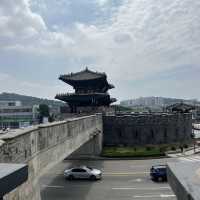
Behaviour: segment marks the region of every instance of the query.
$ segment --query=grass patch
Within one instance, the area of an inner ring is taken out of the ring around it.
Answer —
[[[182,150],[179,148],[186,148],[191,145],[189,144],[171,143],[173,144],[169,144],[151,145],[142,146],[128,147],[104,147],[101,155],[105,157],[155,157],[164,156],[165,154],[165,152],[169,151]]]
[[[164,156],[165,154],[165,148],[164,148],[160,146],[147,146],[145,147],[104,147],[102,152],[102,156],[107,157],[153,157]]]

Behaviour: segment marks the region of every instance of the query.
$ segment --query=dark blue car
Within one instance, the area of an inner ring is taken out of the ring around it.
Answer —
[[[150,175],[152,179],[152,180],[157,181],[167,181],[167,169],[166,165],[154,165],[156,166],[152,166],[150,170]]]

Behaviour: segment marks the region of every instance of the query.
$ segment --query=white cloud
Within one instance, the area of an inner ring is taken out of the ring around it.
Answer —
[[[35,82],[27,81],[20,80],[16,78],[15,77],[5,73],[0,73],[0,83],[1,81],[0,87],[0,91],[2,92],[6,92],[17,93],[27,95],[33,95],[37,97],[47,97],[51,99],[55,99],[54,98],[57,93],[62,93],[67,89],[68,91],[72,91],[70,87],[63,84],[58,85],[57,82],[47,83],[39,83]]]
[[[10,77],[10,75],[5,73],[0,73],[0,81],[5,82],[3,81],[7,81]]]
[[[4,37],[9,36],[13,38],[14,37],[18,39],[23,38],[28,38],[36,35],[45,30],[46,28],[45,24],[42,18],[38,15],[30,11],[29,4],[27,0],[14,0],[16,1],[10,0],[1,0],[0,17],[0,22],[1,20],[0,27],[1,31],[0,33],[0,37]]]
[[[4,38],[0,49],[10,50],[21,51],[25,53],[31,53],[33,52],[39,54],[45,53],[47,54],[51,53],[51,49],[54,52],[60,49],[62,51],[68,44],[73,43],[73,40],[63,33],[61,32],[52,32],[48,30],[44,21],[40,15],[33,13],[30,9],[29,1],[25,0],[16,0],[18,1],[10,0],[2,0],[1,4],[0,15],[0,38]]]
[[[114,60],[115,64],[113,64],[112,71],[116,69],[119,73],[120,66],[123,66],[124,76],[127,72],[130,76],[131,79],[135,77],[138,78],[160,71],[162,71],[182,65],[189,64],[194,65],[193,60],[198,58],[200,54],[200,48],[199,44],[200,40],[198,36],[200,33],[200,29],[196,28],[200,26],[198,18],[200,17],[200,5],[199,1],[187,0],[183,1],[177,0],[160,1],[148,0],[137,0],[133,1],[129,1],[121,7],[118,13],[112,19],[113,23],[112,26],[107,27],[106,31],[110,38],[107,45],[113,49],[108,56]],[[122,33],[132,39],[129,44],[124,45],[118,42],[112,44],[112,36],[117,37]]]
[[[86,58],[90,61],[86,65],[95,66],[95,70],[108,72],[108,77],[120,86],[119,81],[127,84],[131,81],[137,80],[141,80],[158,73],[165,73],[165,71],[172,70],[182,66],[199,66],[200,50],[200,0],[194,0],[124,0],[124,3],[116,10],[112,12],[112,16],[107,23],[98,25],[96,24],[86,24],[74,22],[74,28],[67,31],[59,30],[59,26],[55,28],[55,31],[49,30],[43,18],[38,14],[33,12],[30,8],[30,2],[27,0],[1,0],[0,17],[0,38],[4,38],[0,42],[1,45],[0,50],[13,51],[19,51],[25,54],[40,55],[44,55],[57,58],[61,56],[67,60],[71,58],[78,64]],[[104,6],[110,0],[97,0],[100,6]],[[46,7],[42,4],[43,10]],[[37,1],[38,5],[41,2]]]
[[[111,0],[97,0],[97,3],[101,6],[103,6],[107,3],[109,3],[107,2]]]

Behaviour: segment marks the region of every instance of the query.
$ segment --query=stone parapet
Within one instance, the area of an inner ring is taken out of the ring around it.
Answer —
[[[97,114],[95,115],[87,116],[74,119],[69,119],[65,121],[58,122],[41,125],[33,127],[26,129],[19,129],[15,131],[11,131],[5,134],[0,136],[0,163],[27,163],[29,168],[29,176],[28,181],[21,186],[16,190],[7,196],[6,199],[27,200],[39,200],[40,198],[38,182],[40,176],[56,164],[68,156],[96,136],[98,130],[98,140],[102,139],[103,126],[102,121],[102,114]],[[96,153],[100,153],[101,147],[101,141],[99,141],[97,146],[98,150]]]
[[[177,196],[177,200],[199,200],[200,198],[200,167],[198,162],[193,162],[189,163],[187,162],[183,162],[179,163],[178,162],[174,163],[168,163],[168,165],[167,174],[169,183],[172,189],[176,195]]]

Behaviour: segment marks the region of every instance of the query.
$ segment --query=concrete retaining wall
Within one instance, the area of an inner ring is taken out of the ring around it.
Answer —
[[[200,171],[199,162],[176,162],[172,163],[168,163],[167,169],[167,173],[168,181],[177,198],[177,200],[199,200],[200,194],[200,189],[199,191],[200,185]]]
[[[84,144],[96,137],[100,140],[102,137],[102,115],[100,114],[90,116],[78,118],[60,122],[53,123],[23,130],[18,130],[15,132],[11,132],[4,135],[0,137],[0,162],[13,163],[28,163],[29,169],[29,178],[27,182],[17,189],[11,193],[6,196],[6,199],[23,200],[39,200],[40,196],[38,182],[39,179],[42,174],[56,164],[68,156],[73,152]],[[101,140],[100,142],[96,146],[95,153],[98,154],[101,152]]]

